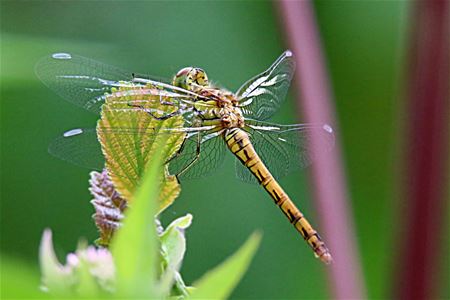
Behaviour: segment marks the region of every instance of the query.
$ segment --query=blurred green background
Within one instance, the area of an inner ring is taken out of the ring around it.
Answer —
[[[1,1],[1,249],[3,273],[19,264],[21,270],[37,274],[37,254],[40,237],[44,228],[49,227],[54,231],[55,246],[61,257],[75,248],[80,236],[92,241],[98,237],[91,217],[93,211],[88,190],[88,170],[58,160],[47,153],[47,147],[52,139],[68,129],[94,126],[97,117],[63,100],[42,84],[35,76],[34,67],[39,58],[54,52],[68,52],[75,53],[132,71],[170,78],[181,67],[192,65],[204,68],[212,80],[234,91],[247,79],[265,69],[286,47],[274,4],[270,2],[244,2],[68,1]],[[408,8],[408,2],[315,1],[315,8],[334,91],[339,125],[337,136],[341,138],[356,235],[369,297],[382,298],[389,296],[393,252],[395,196],[398,121],[400,92]],[[248,272],[233,294],[237,298],[323,298],[329,295],[324,266],[314,258],[310,250],[261,188],[242,183],[235,178],[233,157],[229,153],[224,167],[207,179],[183,182],[181,196],[163,216],[164,223],[188,212],[194,214],[194,223],[187,233],[189,249],[181,272],[189,284],[237,249],[255,229],[264,231],[263,242]],[[307,170],[280,181],[287,191],[314,224],[318,224],[312,199],[309,195]],[[292,94],[273,120],[282,123],[301,122],[301,117],[294,116],[294,103]]]

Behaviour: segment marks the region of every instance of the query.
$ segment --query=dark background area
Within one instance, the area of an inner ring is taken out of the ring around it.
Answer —
[[[75,53],[132,71],[170,78],[180,68],[190,65],[203,67],[212,81],[234,91],[249,78],[267,68],[286,47],[274,5],[269,2],[242,2],[64,1],[1,1],[1,260],[20,260],[37,271],[37,251],[43,228],[53,229],[56,250],[61,257],[74,249],[81,236],[92,242],[97,238],[88,188],[89,171],[58,160],[47,153],[48,144],[64,131],[78,127],[94,127],[97,117],[61,99],[38,80],[34,72],[34,67],[39,58],[54,52]],[[398,163],[399,127],[404,48],[407,26],[408,6],[406,2],[315,1],[315,8],[336,103],[338,122],[337,137],[341,139],[354,223],[368,294],[372,298],[386,298],[392,287],[390,281],[395,263],[393,254],[397,221],[393,214],[398,207],[395,188]],[[233,294],[237,298],[325,298],[328,294],[325,269],[261,188],[240,182],[234,175],[234,157],[227,153],[225,166],[206,179],[183,182],[181,195],[176,202],[162,217],[165,224],[178,216],[190,213],[194,215],[194,223],[187,233],[188,249],[182,272],[188,284],[236,250],[254,230],[260,229],[264,232],[263,242],[248,272]],[[313,223],[317,223],[313,200],[308,189],[308,169],[281,180],[281,184]],[[287,124],[302,121],[301,116],[294,116],[293,91],[273,121]]]

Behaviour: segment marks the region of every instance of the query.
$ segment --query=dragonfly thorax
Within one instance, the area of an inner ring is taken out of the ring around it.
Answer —
[[[205,87],[209,86],[209,82],[206,73],[203,69],[196,67],[185,67],[176,74],[173,79],[173,85],[179,87],[195,92],[197,92]]]
[[[215,87],[210,84],[206,73],[203,69],[195,67],[185,67],[176,74],[173,79],[173,85],[193,92],[199,96],[192,105],[202,120],[211,120],[220,121],[221,125],[225,128],[244,127],[244,118],[241,110],[237,105],[238,103],[236,95],[224,89]]]
[[[225,128],[240,128],[244,127],[244,118],[241,109],[235,106],[230,105],[221,109],[221,118],[222,126]]]
[[[203,121],[208,120],[214,123],[220,122],[222,128],[233,128],[237,127],[241,128],[244,127],[244,118],[243,113],[237,102],[237,97],[232,93],[226,90],[209,86],[210,87],[205,87],[198,91],[198,94],[206,99],[199,99],[194,102],[193,106],[198,115]]]

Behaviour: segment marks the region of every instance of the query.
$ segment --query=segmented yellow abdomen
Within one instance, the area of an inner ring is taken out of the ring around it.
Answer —
[[[331,254],[325,244],[317,233],[274,178],[271,174],[258,155],[250,141],[247,133],[243,130],[239,128],[232,128],[224,136],[227,146],[231,151],[252,173],[256,177],[258,181],[270,195],[286,216],[307,242],[316,254],[324,263],[329,264],[332,260]]]

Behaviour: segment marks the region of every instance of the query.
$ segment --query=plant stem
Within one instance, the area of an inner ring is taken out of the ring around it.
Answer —
[[[336,148],[330,153],[317,153],[317,158],[312,168],[314,194],[323,230],[323,237],[328,246],[334,258],[333,264],[328,268],[328,272],[332,295],[332,299],[361,299],[366,298],[357,248],[354,238],[353,224],[348,202],[345,179],[342,169],[339,140],[336,138]],[[320,39],[311,2],[307,1],[292,1],[285,0],[277,2],[289,45],[295,54],[298,71],[294,83],[301,96],[298,101],[298,108],[301,109],[307,122],[321,122],[334,124],[334,108],[320,43]],[[312,137],[313,147],[320,144],[317,137]]]
[[[394,284],[394,293],[396,299],[434,299],[440,272],[439,267],[448,268],[448,260],[442,257],[442,235],[446,209],[446,198],[448,179],[449,112],[450,82],[450,1],[414,1],[411,22],[413,26],[410,38],[410,53],[406,89],[406,100],[408,115],[406,129],[406,140],[404,149],[403,184],[402,205],[405,209],[401,213],[406,216],[401,227],[406,229],[400,237],[402,244],[398,257],[400,264]]]

